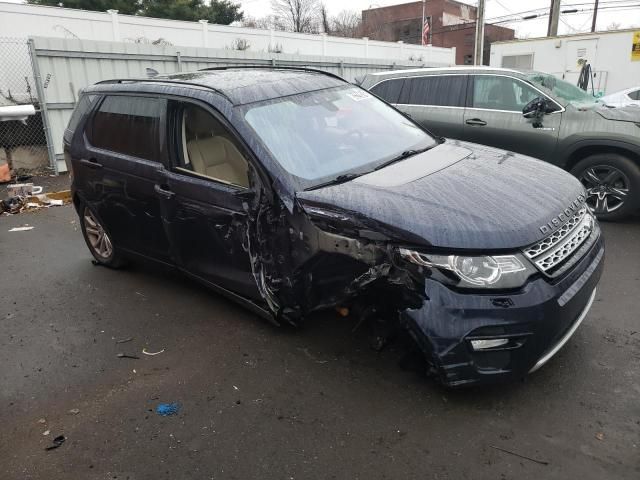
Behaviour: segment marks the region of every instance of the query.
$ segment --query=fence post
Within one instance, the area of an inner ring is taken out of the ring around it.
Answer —
[[[38,60],[36,54],[35,44],[33,38],[29,38],[27,42],[31,59],[32,67],[36,88],[36,92],[38,96],[39,106],[47,147],[49,162],[55,174],[58,175],[58,168],[49,122],[48,113],[44,89],[42,84],[42,80],[39,68]]]
[[[176,51],[177,65],[178,71],[181,72],[182,72],[182,66],[181,53],[180,51]]]
[[[202,19],[198,21],[201,25],[202,29],[202,46],[206,48],[207,46],[208,48],[208,20],[204,19]]]
[[[322,32],[321,34],[320,32],[322,44],[322,56],[326,56],[327,55],[326,51],[327,45],[327,34],[324,32]]]
[[[342,60],[340,60],[339,66],[340,72],[340,76],[343,77],[344,77],[344,61]]]
[[[402,41],[398,41],[399,48],[400,54],[400,58],[403,59],[404,57],[404,42]]]
[[[274,30],[275,29],[271,28],[269,30],[269,50],[270,48],[273,52],[275,50],[274,37]]]
[[[364,40],[365,54],[365,58],[369,58],[369,37],[362,37],[363,42]]]
[[[111,16],[113,40],[116,41],[120,41],[119,23],[119,19],[118,16],[119,10],[114,9],[110,9],[106,11]]]

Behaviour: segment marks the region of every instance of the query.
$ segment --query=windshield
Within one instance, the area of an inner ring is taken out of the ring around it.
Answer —
[[[537,86],[545,89],[566,103],[570,103],[577,105],[594,104],[599,102],[594,96],[574,85],[563,80],[559,79],[552,75],[538,72],[532,72],[527,74],[527,79]]]
[[[345,86],[301,94],[249,105],[245,113],[245,119],[282,167],[291,174],[297,177],[307,186],[321,183],[345,174],[363,174],[408,150],[423,149],[435,145],[436,141],[418,126],[392,108],[369,93],[357,87]]]

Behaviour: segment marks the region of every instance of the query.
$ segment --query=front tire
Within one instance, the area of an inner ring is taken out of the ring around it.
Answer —
[[[620,220],[631,214],[640,204],[640,167],[629,158],[623,155],[615,153],[603,153],[588,156],[579,162],[571,169],[571,173],[579,179],[587,191],[587,204],[599,220],[610,221]]]
[[[81,229],[86,243],[93,257],[100,264],[112,268],[119,268],[123,266],[125,262],[121,255],[117,252],[110,237],[97,216],[86,204],[81,204],[79,209]]]

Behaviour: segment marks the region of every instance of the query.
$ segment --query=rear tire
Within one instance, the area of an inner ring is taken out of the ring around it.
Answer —
[[[640,167],[629,158],[623,155],[615,153],[602,153],[588,156],[579,162],[571,169],[571,173],[579,179],[587,191],[587,204],[600,221],[615,221],[623,219],[635,211],[640,204]]]
[[[117,251],[108,233],[104,228],[97,215],[90,209],[88,205],[81,203],[78,210],[80,219],[81,229],[86,243],[95,261],[102,265],[112,268],[119,268],[125,265],[125,260]]]

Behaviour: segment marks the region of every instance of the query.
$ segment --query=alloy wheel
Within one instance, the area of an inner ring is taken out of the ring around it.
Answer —
[[[624,204],[629,193],[629,187],[630,183],[628,178],[621,170],[609,165],[598,165],[587,168],[579,178],[586,190],[587,194],[587,204],[596,215],[611,213],[621,208]]]
[[[113,248],[111,240],[100,223],[91,211],[85,207],[83,220],[87,237],[92,248],[96,255],[106,260],[112,256]]]

